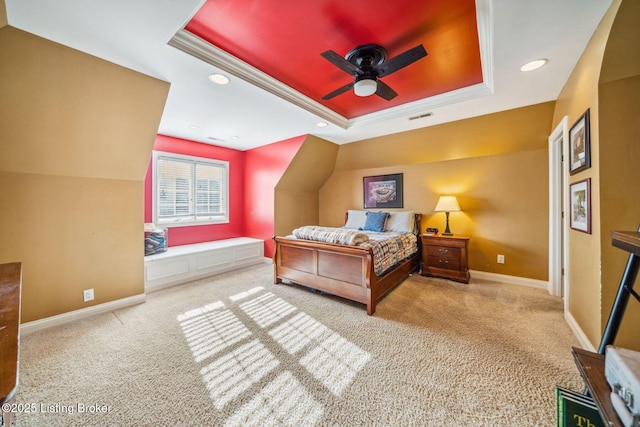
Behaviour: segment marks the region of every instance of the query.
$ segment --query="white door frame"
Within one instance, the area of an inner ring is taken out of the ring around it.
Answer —
[[[565,116],[551,134],[548,139],[549,145],[549,275],[548,290],[551,295],[564,297],[565,313],[568,306],[568,282],[563,274],[563,267],[567,272],[568,248],[567,240],[568,236],[568,202],[567,197],[568,163],[561,159],[568,159],[568,135],[567,116]]]

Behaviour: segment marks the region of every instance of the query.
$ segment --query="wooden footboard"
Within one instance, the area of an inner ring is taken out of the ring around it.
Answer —
[[[371,249],[354,246],[340,245],[275,236],[274,271],[274,283],[278,284],[286,280],[365,304],[369,315],[374,314],[377,301],[419,267],[419,254],[415,255],[380,277],[375,275]]]

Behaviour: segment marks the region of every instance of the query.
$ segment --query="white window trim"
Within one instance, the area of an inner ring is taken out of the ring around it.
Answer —
[[[152,163],[152,216],[154,224],[158,226],[170,228],[175,227],[194,226],[229,223],[229,162],[215,159],[185,155],[168,152],[154,151]],[[157,201],[158,197],[157,192],[158,188],[157,169],[158,159],[161,157],[179,160],[196,161],[224,167],[225,172],[223,202],[225,213],[224,217],[218,217],[214,219],[204,219],[193,221],[159,221],[158,216]]]

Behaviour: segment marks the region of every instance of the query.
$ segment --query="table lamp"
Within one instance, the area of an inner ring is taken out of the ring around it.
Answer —
[[[452,236],[449,226],[449,212],[460,211],[460,207],[457,200],[455,196],[440,196],[437,204],[435,208],[435,212],[445,212],[446,216],[446,228],[442,235],[447,236]]]

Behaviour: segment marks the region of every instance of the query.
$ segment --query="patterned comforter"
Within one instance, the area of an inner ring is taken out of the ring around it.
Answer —
[[[293,230],[293,236],[300,239],[310,240],[359,246],[372,249],[375,275],[380,276],[396,265],[417,252],[417,238],[414,234],[410,233],[358,231],[350,229],[312,226],[306,226]]]
[[[417,236],[411,233],[381,232],[367,232],[369,240],[358,245],[359,246],[372,248],[375,274],[380,276],[399,263],[417,252]]]

